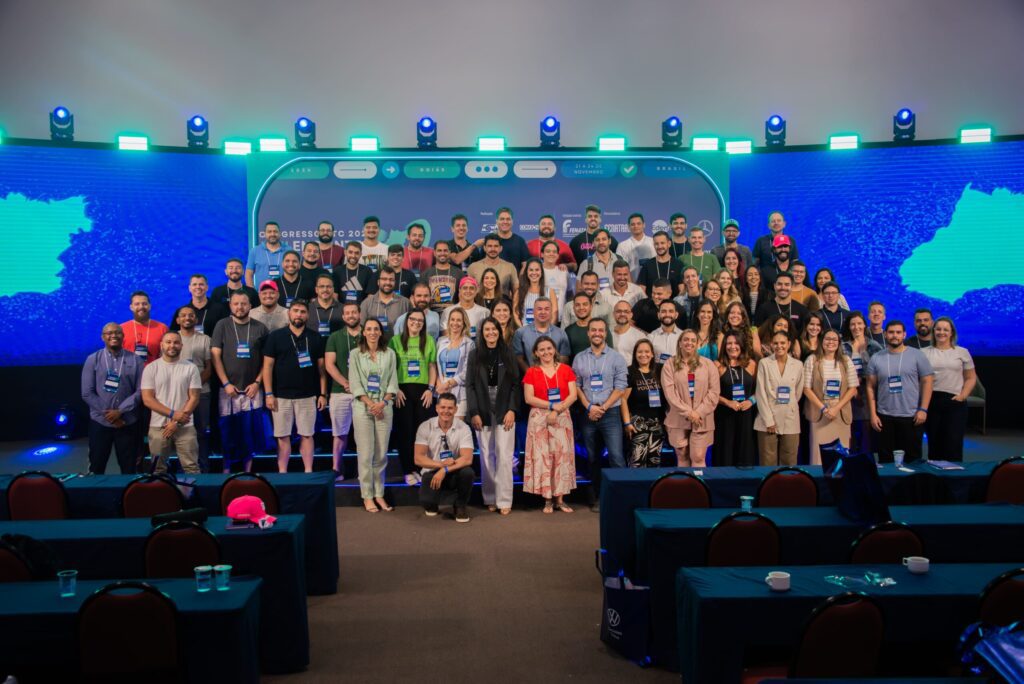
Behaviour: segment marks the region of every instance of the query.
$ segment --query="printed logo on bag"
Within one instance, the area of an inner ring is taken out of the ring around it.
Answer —
[[[607,611],[607,615],[608,625],[611,627],[615,627],[619,626],[621,619],[620,614],[616,610],[609,608]]]

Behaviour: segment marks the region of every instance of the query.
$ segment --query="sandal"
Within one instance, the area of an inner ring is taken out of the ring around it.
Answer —
[[[555,506],[560,512],[567,513],[573,513],[574,509],[564,503],[559,503]]]
[[[382,499],[377,499],[376,502],[380,509],[386,512],[390,512],[394,510],[394,507],[390,506]]]
[[[505,516],[509,515],[511,513],[511,509],[509,508],[504,508],[500,509],[500,515]]]
[[[489,505],[488,504],[487,509],[489,512],[495,512],[498,510],[496,506],[494,505]]]
[[[372,513],[379,513],[379,508],[370,500],[365,500],[364,503],[364,508],[367,512]]]
[[[543,514],[552,514],[554,510],[552,501],[546,501],[543,508]]]

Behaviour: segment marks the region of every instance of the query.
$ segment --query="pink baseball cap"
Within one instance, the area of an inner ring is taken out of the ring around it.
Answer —
[[[272,280],[267,279],[261,282],[259,286],[259,292],[267,288],[270,288],[278,292],[278,287],[277,283]]]
[[[227,507],[227,516],[235,521],[256,523],[262,528],[271,527],[277,519],[266,512],[264,503],[261,498],[251,495],[243,495],[232,500]]]
[[[789,236],[783,235],[778,235],[773,238],[773,247],[787,246],[791,246],[791,241]]]
[[[469,284],[474,286],[478,286],[476,279],[470,276],[464,276],[459,283],[459,287]]]

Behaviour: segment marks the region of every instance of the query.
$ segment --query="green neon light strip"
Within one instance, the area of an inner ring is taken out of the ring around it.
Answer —
[[[148,137],[144,136],[130,135],[119,135],[117,139],[119,150],[140,151],[148,151]]]
[[[598,140],[598,151],[625,151],[626,147],[626,139],[623,137],[600,137]]]

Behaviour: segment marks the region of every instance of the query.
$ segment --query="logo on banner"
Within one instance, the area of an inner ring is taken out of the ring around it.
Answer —
[[[714,229],[713,223],[709,220],[705,219],[701,219],[697,224],[697,228],[698,226],[704,232],[706,236],[710,235]]]
[[[665,220],[661,219],[655,219],[652,224],[652,232],[666,231],[666,233],[669,229],[669,225]]]

